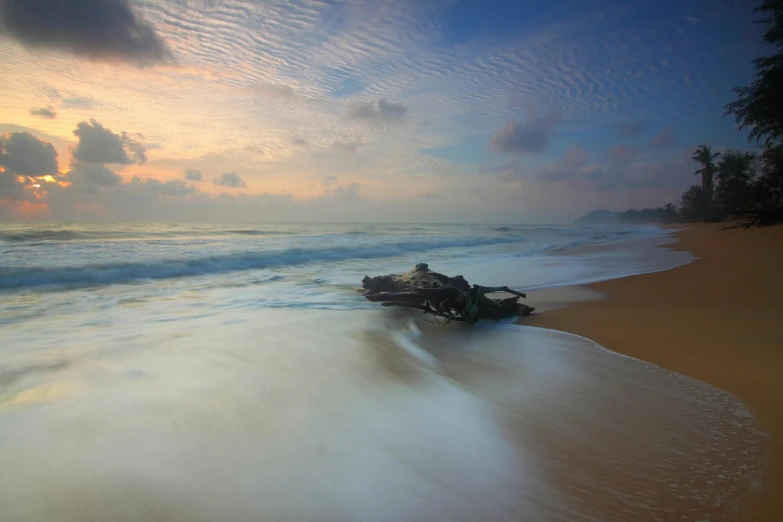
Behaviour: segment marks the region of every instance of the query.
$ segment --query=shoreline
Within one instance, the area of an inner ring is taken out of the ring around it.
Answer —
[[[760,492],[753,493],[740,518],[744,520],[778,520],[783,518],[783,506],[778,504],[783,495],[783,398],[783,381],[778,377],[783,364],[783,278],[778,265],[783,256],[783,226],[758,229],[725,229],[726,223],[693,225],[685,230],[676,226],[678,242],[667,244],[665,248],[693,253],[699,259],[672,269],[583,285],[529,291],[528,301],[542,312],[523,319],[518,324],[563,331],[587,338],[614,352],[654,364],[730,392],[751,408],[761,426],[772,438],[768,472]],[[535,299],[544,300],[541,307]]]

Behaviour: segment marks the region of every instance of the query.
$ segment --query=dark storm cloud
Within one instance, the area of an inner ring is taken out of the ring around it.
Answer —
[[[213,179],[213,184],[221,186],[235,188],[242,188],[247,186],[245,181],[235,172],[230,172],[222,174],[219,178]]]
[[[147,159],[144,146],[139,142],[130,137],[127,133],[116,134],[93,119],[89,122],[80,122],[72,133],[79,138],[77,146],[73,151],[74,158],[79,162],[108,164],[144,164]]]
[[[27,132],[16,132],[6,136],[0,136],[0,163],[7,171],[26,176],[41,176],[47,174],[58,174],[57,152],[51,144],[42,141]]]
[[[57,115],[55,110],[50,106],[46,106],[48,107],[34,108],[30,110],[30,114],[34,116],[39,116],[46,119],[55,119]]]
[[[156,33],[153,27],[136,16],[131,9],[127,0],[0,0],[0,30],[12,36],[26,46],[33,48],[44,48],[67,52],[93,60],[130,62],[139,65],[146,65],[165,61],[171,56],[168,48]]]
[[[201,171],[194,169],[185,169],[185,179],[189,181],[203,181],[203,175]]]
[[[647,122],[643,120],[627,120],[619,124],[616,129],[617,134],[623,137],[636,137],[645,133],[647,129]]]
[[[376,101],[370,101],[361,103],[351,107],[347,115],[348,119],[367,123],[371,125],[389,125],[401,123],[408,109],[404,105],[391,102],[383,98]]]
[[[522,124],[512,120],[493,134],[489,142],[490,149],[498,153],[508,153],[520,155],[543,153],[546,149],[551,135],[554,130],[554,126],[559,120],[559,113],[551,112],[541,117],[532,115]]]

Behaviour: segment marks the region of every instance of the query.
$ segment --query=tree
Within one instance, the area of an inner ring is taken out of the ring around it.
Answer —
[[[637,224],[644,223],[673,223],[678,221],[679,217],[675,204],[669,203],[665,207],[653,208],[647,208],[640,210],[633,209],[623,212],[618,218],[619,221],[625,223],[633,223]]]
[[[754,184],[754,198],[757,202],[758,206],[762,208],[768,208],[778,206],[783,202],[783,145],[767,146],[759,159],[760,169],[760,175]]]
[[[783,143],[771,146],[767,146],[764,151],[761,157],[761,171],[762,177],[766,178],[779,194],[783,192]]]
[[[702,183],[702,188],[708,195],[712,195],[713,181],[713,177],[717,169],[714,163],[716,159],[720,157],[721,153],[712,153],[711,146],[705,145],[699,145],[691,158],[702,165],[702,168],[695,171],[695,175],[701,175]]]
[[[734,115],[740,129],[747,127],[751,129],[748,139],[770,146],[779,146],[783,140],[783,0],[765,0],[754,10],[767,16],[757,22],[766,25],[762,40],[776,48],[776,53],[770,56],[757,58],[753,62],[755,66],[755,80],[748,86],[734,88],[738,99],[726,105],[726,114]]]
[[[715,191],[715,201],[721,210],[725,213],[735,214],[750,210],[754,207],[754,187],[753,182],[755,175],[757,156],[753,152],[730,150],[724,153],[717,168],[718,185]]]
[[[676,223],[679,219],[679,215],[678,210],[676,205],[672,203],[667,203],[663,208],[663,223]]]
[[[683,221],[697,221],[705,219],[709,214],[710,209],[708,193],[701,185],[692,185],[689,189],[684,192],[681,197],[680,210],[680,214]]]

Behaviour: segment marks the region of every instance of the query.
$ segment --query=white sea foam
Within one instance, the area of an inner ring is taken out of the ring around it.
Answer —
[[[0,501],[4,515],[15,521],[149,520],[186,521],[231,520],[453,520],[592,520],[606,498],[611,506],[601,520],[651,520],[668,517],[667,508],[695,519],[736,509],[738,493],[757,482],[763,439],[749,416],[738,413],[736,399],[686,378],[596,349],[591,343],[554,332],[508,325],[444,328],[423,320],[411,328],[409,314],[378,312],[269,311],[263,315],[239,313],[238,317],[182,330],[162,323],[134,337],[101,337],[45,354],[26,354],[0,392]]]

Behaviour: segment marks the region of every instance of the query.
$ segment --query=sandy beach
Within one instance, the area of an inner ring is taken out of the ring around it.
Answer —
[[[783,285],[780,261],[783,256],[783,226],[745,230],[721,224],[695,224],[678,232],[679,242],[667,248],[692,251],[699,259],[690,264],[668,271],[629,277],[574,288],[530,292],[528,301],[537,307],[536,298],[547,302],[542,313],[524,319],[525,325],[556,329],[587,337],[616,352],[628,355],[692,377],[733,393],[754,410],[762,427],[772,437],[770,466],[762,491],[745,507],[740,520],[783,520],[783,390],[780,372],[783,365]],[[577,302],[563,308],[573,295]]]

